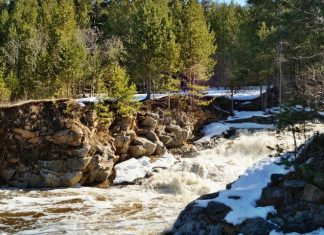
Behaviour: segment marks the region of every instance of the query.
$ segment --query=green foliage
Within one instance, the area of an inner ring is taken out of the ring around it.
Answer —
[[[101,123],[101,124],[109,126],[110,122],[111,124],[111,119],[113,115],[112,114],[108,106],[102,103],[97,103],[95,106],[95,111],[97,116]]]
[[[118,113],[124,116],[132,115],[136,111],[137,111],[139,107],[139,103],[133,101],[133,97],[136,92],[136,87],[134,84],[130,84],[129,79],[127,75],[125,70],[120,67],[120,66],[115,64],[108,67],[104,79],[104,83],[106,87],[107,95],[114,103]]]
[[[10,91],[6,84],[4,80],[4,74],[2,70],[1,69],[0,67],[0,102],[7,101],[9,100],[10,95]]]
[[[198,80],[202,81],[208,78],[215,63],[213,56],[215,51],[214,40],[214,33],[210,31],[207,25],[203,10],[201,6],[198,1],[194,0],[190,0],[184,6],[182,14],[183,23],[182,21],[183,32],[182,33],[183,37],[180,41],[181,49],[181,59],[183,63],[184,67],[183,69],[185,74],[191,79],[193,84]]]
[[[129,69],[131,76],[139,81],[145,81],[147,88],[147,98],[151,98],[152,82],[153,81],[161,78],[162,72],[171,72],[176,70],[179,56],[179,48],[175,41],[175,37],[172,30],[172,20],[169,13],[168,2],[167,0],[148,0],[136,7],[135,13],[132,17],[131,32],[131,39],[129,43],[127,43]]]

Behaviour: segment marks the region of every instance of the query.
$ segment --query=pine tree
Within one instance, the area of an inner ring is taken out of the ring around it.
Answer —
[[[109,98],[115,100],[116,104],[114,108],[116,108],[118,113],[124,116],[128,116],[132,114],[136,111],[138,107],[137,103],[133,101],[133,97],[136,92],[136,86],[130,83],[129,77],[127,75],[125,70],[121,68],[118,64],[113,64],[108,67],[103,80],[106,87],[107,94]]]
[[[186,76],[190,79],[191,91],[193,94],[197,94],[199,91],[199,86],[197,86],[197,81],[203,81],[207,79],[211,73],[215,62],[213,58],[215,52],[214,39],[214,33],[210,31],[206,21],[202,7],[197,0],[189,0],[184,6],[182,15],[183,25],[183,37],[180,41],[181,49],[181,59],[183,63],[183,71]]]
[[[172,29],[171,19],[169,15],[169,9],[166,0],[161,1],[153,0],[149,0],[144,2],[141,6],[136,9],[136,13],[133,15],[132,22],[132,30],[130,42],[127,45],[129,60],[129,68],[131,75],[139,81],[145,81],[147,92],[147,99],[150,99],[152,90],[154,90],[154,84],[161,76],[163,72],[169,72],[176,69],[177,60],[179,51],[175,41]]]

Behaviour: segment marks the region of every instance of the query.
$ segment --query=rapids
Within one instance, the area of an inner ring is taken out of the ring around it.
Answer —
[[[157,169],[152,176],[143,180],[141,185],[113,186],[107,189],[80,187],[64,189],[46,190],[21,190],[10,188],[0,188],[0,234],[10,234],[14,233],[21,234],[158,234],[171,227],[176,218],[189,202],[204,194],[218,191],[224,189],[228,183],[235,181],[245,170],[257,162],[275,153],[276,144],[287,149],[291,149],[293,141],[289,134],[277,134],[273,131],[262,130],[257,132],[241,131],[235,138],[229,139],[220,138],[215,148],[202,151],[189,158],[180,158],[170,169]]]

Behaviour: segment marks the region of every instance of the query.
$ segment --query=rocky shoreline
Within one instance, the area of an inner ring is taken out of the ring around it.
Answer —
[[[315,137],[313,141],[303,151],[297,159],[289,163],[294,165],[294,170],[286,174],[272,174],[270,183],[263,189],[259,200],[255,202],[255,207],[265,208],[274,207],[276,212],[268,214],[266,219],[259,217],[245,219],[243,222],[235,225],[227,222],[225,218],[232,209],[228,206],[222,203],[212,200],[219,196],[219,192],[212,194],[202,196],[188,205],[180,214],[171,231],[166,232],[166,234],[217,234],[224,234],[265,235],[271,232],[288,233],[292,232],[305,233],[323,229],[324,223],[324,164],[323,152],[324,140],[324,135],[320,135]],[[201,207],[197,204],[199,200],[211,200],[206,207]],[[232,184],[226,188],[230,189]]]

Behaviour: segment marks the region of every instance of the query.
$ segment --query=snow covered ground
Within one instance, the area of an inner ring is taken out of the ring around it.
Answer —
[[[259,97],[260,97],[260,87],[247,87],[240,90],[236,90],[234,93],[233,99],[237,101],[246,101],[253,100]],[[224,87],[216,88],[212,87],[212,88],[207,89],[207,93],[205,96],[215,97],[219,97],[223,96],[229,98],[230,98],[231,94],[231,91],[228,89],[222,88]],[[263,86],[263,90],[262,88],[263,93],[265,93],[267,88],[266,86]]]
[[[265,113],[262,111],[234,111],[234,116],[230,116],[226,119],[228,120],[232,120],[245,119],[250,118],[255,116],[264,117],[268,117],[272,115],[263,114]]]
[[[206,208],[210,201],[214,201],[222,203],[228,206],[233,210],[226,215],[225,220],[229,223],[236,225],[241,224],[245,220],[251,218],[260,217],[265,219],[269,213],[274,213],[275,211],[274,206],[260,207],[256,207],[255,202],[261,197],[262,189],[270,182],[270,178],[272,174],[285,174],[289,172],[284,165],[278,165],[278,159],[270,158],[261,161],[256,164],[252,167],[247,170],[234,184],[233,182],[231,189],[220,192],[219,196],[217,198],[208,200],[197,200],[197,206]]]
[[[259,97],[260,97],[260,88],[258,87],[247,87],[243,89],[235,91],[234,98],[234,100],[241,101],[247,101],[246,103]],[[224,96],[230,98],[230,90],[226,89],[223,87],[218,88],[212,87],[206,90],[205,96],[215,97],[219,97]],[[77,99],[77,101],[81,106],[85,106],[86,103],[98,103],[100,99],[97,97],[91,97],[87,98],[83,98]],[[157,99],[162,98],[168,96],[168,94],[166,93],[155,93],[151,95],[152,100],[153,99]],[[136,101],[141,101],[145,99],[146,98],[146,94],[135,94],[133,100]],[[178,92],[176,93],[172,93],[171,95],[177,94],[186,95],[189,93],[187,92]],[[263,89],[263,93],[267,92],[266,91],[266,86],[264,86]]]

